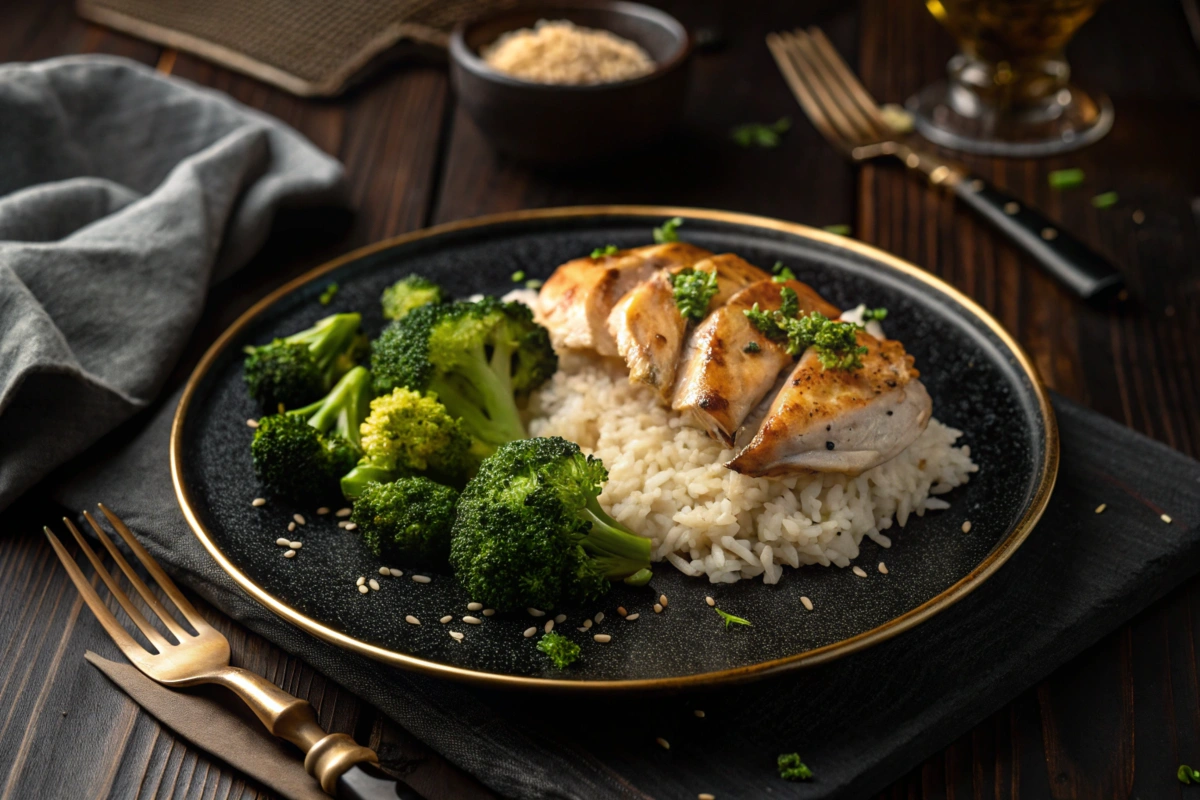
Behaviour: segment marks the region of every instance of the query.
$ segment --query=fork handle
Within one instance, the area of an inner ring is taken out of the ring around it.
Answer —
[[[1123,286],[1123,278],[1111,262],[1037,211],[992,186],[977,176],[968,175],[954,183],[953,190],[959,199],[974,210],[1041,264],[1052,275],[1082,298],[1094,301],[1105,301],[1119,293]]]

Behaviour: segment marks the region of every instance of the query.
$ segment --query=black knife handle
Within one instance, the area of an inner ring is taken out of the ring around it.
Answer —
[[[1085,300],[1103,301],[1115,296],[1123,287],[1123,278],[1112,263],[1034,209],[995,188],[977,176],[967,175],[954,185],[954,191],[961,201],[973,209],[1039,262],[1047,271]]]
[[[336,797],[341,800],[423,800],[422,796],[409,786],[395,779],[368,763],[360,763],[351,767],[338,778],[336,789]]]

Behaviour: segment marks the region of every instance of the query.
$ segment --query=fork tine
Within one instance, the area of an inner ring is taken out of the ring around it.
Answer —
[[[853,145],[841,132],[827,116],[821,104],[810,89],[793,59],[793,48],[786,34],[770,33],[766,38],[768,46],[778,66],[794,96],[813,124],[824,137],[836,146],[849,151]]]
[[[72,534],[83,552],[114,597],[139,629],[161,654],[170,644],[146,619],[132,603],[127,594],[123,591],[92,549],[76,526],[68,519],[64,517],[63,522]]]
[[[117,516],[102,503],[98,503],[98,507],[121,537],[134,553],[161,588],[197,632],[202,632],[210,627],[206,622],[127,527]],[[125,562],[124,567],[128,576],[132,571]],[[142,595],[151,594],[146,587]],[[99,528],[93,521],[93,526]],[[168,620],[170,615],[164,615]]]
[[[808,32],[798,29],[786,35],[800,70],[805,73],[814,93],[836,125],[842,130],[844,137],[857,145],[875,141],[879,138],[873,126],[855,108],[854,103],[844,96],[845,92],[828,71]]]
[[[880,112],[878,104],[855,74],[841,57],[820,28],[814,26],[809,29],[809,34],[819,55],[849,94],[852,101],[874,124],[881,136],[890,134],[891,130]]]
[[[91,515],[86,511],[82,514],[96,534],[99,540],[125,575],[127,579],[155,614],[179,641],[183,641],[183,637],[192,635],[183,629],[156,596],[133,569],[123,555]]]
[[[76,563],[56,536],[48,527],[44,527],[44,531],[56,553],[80,594],[94,615],[125,655],[136,663],[140,663],[145,658],[150,655],[122,626],[96,592],[90,582],[86,579]]]

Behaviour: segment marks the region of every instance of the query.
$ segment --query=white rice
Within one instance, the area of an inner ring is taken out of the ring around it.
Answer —
[[[762,576],[764,583],[778,583],[785,565],[851,566],[864,535],[886,548],[892,543],[884,531],[905,525],[910,516],[950,507],[939,496],[964,483],[977,468],[967,446],[953,446],[962,433],[932,419],[926,431],[898,457],[855,478],[830,474],[755,479],[724,468],[735,452],[684,423],[680,415],[660,406],[648,388],[630,385],[624,365],[579,354],[563,355],[558,373],[529,400],[529,429],[534,436],[560,435],[602,459],[610,476],[599,502],[619,521],[653,541],[655,561],[667,560],[686,575],[705,575],[715,584]]]

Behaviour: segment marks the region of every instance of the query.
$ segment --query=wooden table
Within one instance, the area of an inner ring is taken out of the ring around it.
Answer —
[[[321,260],[360,245],[435,223],[501,210],[591,202],[668,203],[755,212],[816,225],[849,223],[858,237],[926,267],[976,298],[1019,338],[1052,388],[1188,454],[1200,451],[1200,159],[1200,54],[1174,1],[1113,0],[1083,29],[1069,51],[1077,76],[1112,95],[1118,114],[1109,138],[1083,152],[1044,161],[967,159],[972,168],[1045,211],[1121,263],[1139,303],[1117,314],[1087,309],[947,198],[888,165],[854,170],[836,157],[799,113],[769,59],[761,38],[769,30],[804,24],[822,25],[880,99],[896,102],[940,74],[953,45],[916,0],[867,0],[859,4],[729,3],[703,8],[679,2],[678,14],[689,24],[721,24],[728,46],[697,57],[686,122],[673,140],[610,169],[546,175],[498,159],[455,105],[443,67],[398,67],[336,102],[303,101],[201,61],[81,23],[68,0],[0,5],[0,60],[33,60],[71,53],[98,52],[125,56],[222,91],[285,121],[345,163],[357,216],[343,237],[318,245],[294,232],[276,237],[244,273],[214,290],[198,334],[172,382],[181,380],[210,341],[257,297]],[[1193,579],[914,769],[880,796],[898,798],[1171,797],[1200,792],[1177,784],[1173,775],[1181,761],[1200,765],[1200,691],[1195,634],[1200,632],[1200,579]],[[38,530],[51,513],[36,491],[0,517],[0,798],[230,798],[274,796],[183,743],[118,692],[81,659],[85,648],[120,657],[82,604]],[[493,796],[332,681],[209,609],[245,663],[315,704],[324,724],[401,756],[411,782],[431,798]],[[727,137],[733,124],[790,115],[796,124],[777,150],[740,150]],[[1062,193],[1047,188],[1046,172],[1070,165],[1086,170],[1086,186]],[[1116,208],[1093,210],[1088,198],[1109,189],[1121,194]]]

